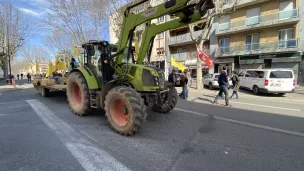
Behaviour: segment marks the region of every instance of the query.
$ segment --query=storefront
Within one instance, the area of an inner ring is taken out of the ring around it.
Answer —
[[[222,58],[216,58],[214,61],[214,73],[219,73],[223,70],[226,70],[229,76],[231,74],[234,69],[234,58],[226,57],[228,58],[224,57],[220,57]]]
[[[190,71],[193,78],[196,78],[197,74],[197,60],[195,59],[193,60],[186,60],[185,62],[185,66],[188,67],[189,71]],[[209,73],[209,68],[203,61],[202,63],[202,76],[203,76]]]
[[[272,69],[279,68],[292,69],[294,72],[297,82],[300,81],[300,82],[304,81],[304,80],[298,77],[302,77],[302,73],[298,72],[300,71],[300,65],[303,59],[302,58],[302,53],[300,52],[292,52],[294,53],[289,53],[269,54],[258,55],[244,56],[240,56],[239,59],[240,69]]]

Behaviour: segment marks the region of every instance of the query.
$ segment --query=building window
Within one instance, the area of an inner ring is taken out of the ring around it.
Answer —
[[[157,55],[164,55],[165,52],[164,47],[159,47],[161,48],[156,48],[157,52]]]
[[[158,18],[158,23],[160,23],[164,21],[164,16],[162,16]]]
[[[230,17],[231,16],[227,15],[225,16],[224,16],[220,19],[219,30],[220,31],[226,31],[230,29]]]
[[[223,39],[219,39],[219,46],[221,54],[225,54],[229,53],[230,39],[231,38],[221,38]]]
[[[164,37],[164,32],[161,32],[163,33],[159,33],[157,36],[157,39],[163,39]]]
[[[246,10],[246,26],[250,25],[259,24],[260,22],[260,8],[254,8],[252,9]]]
[[[294,1],[282,1],[284,2],[280,2],[279,9],[280,7],[279,18],[280,19],[286,19],[294,17],[298,16],[297,15],[297,9],[295,9],[295,5]]]
[[[291,28],[287,29],[279,30],[279,38],[278,47],[281,48],[289,48],[296,47],[297,45],[297,40],[295,38],[295,30],[294,28]]]
[[[189,33],[188,32],[187,30],[184,30],[176,32],[176,34],[177,36],[185,34]]]
[[[245,50],[247,51],[258,50],[260,47],[260,43],[259,45],[260,38],[259,33],[255,33],[255,34],[246,35],[245,40]]]

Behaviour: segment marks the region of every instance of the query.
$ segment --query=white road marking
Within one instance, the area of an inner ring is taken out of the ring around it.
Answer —
[[[299,112],[302,110],[297,109],[287,108],[272,106],[263,105],[257,104],[247,103],[239,102],[231,101],[231,103],[244,104],[245,105],[258,106],[268,108],[282,109],[285,110],[297,111]]]
[[[105,170],[109,171],[113,170],[120,170],[127,171],[131,169],[129,169],[109,154],[102,150],[92,143],[82,134],[73,128],[72,126],[58,118],[54,113],[43,104],[36,100],[26,100],[41,119],[59,138],[65,145],[78,161],[82,166],[85,170],[89,171],[96,170]]]
[[[304,137],[304,133],[298,132],[276,128],[263,125],[255,124],[247,122],[235,120],[221,117],[215,116],[214,117],[215,119],[238,124],[247,126],[259,128],[261,129],[273,131],[287,134],[299,136]],[[186,110],[178,108],[174,108],[174,110],[180,111],[192,114],[206,117],[210,115],[197,112],[188,110]]]

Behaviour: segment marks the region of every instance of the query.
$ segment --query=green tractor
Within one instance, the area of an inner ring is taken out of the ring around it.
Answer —
[[[124,14],[124,19],[122,27],[121,34],[117,47],[111,45],[106,41],[91,41],[82,45],[84,52],[84,66],[78,68],[71,71],[67,81],[67,95],[70,107],[76,115],[80,116],[89,114],[93,108],[101,108],[105,110],[106,116],[112,128],[117,132],[123,135],[131,135],[139,131],[142,122],[146,120],[147,116],[146,107],[160,113],[167,113],[175,107],[178,98],[176,90],[173,85],[169,84],[165,79],[164,71],[156,67],[142,64],[146,56],[149,64],[154,37],[161,32],[198,21],[208,10],[214,7],[212,0],[201,0],[197,3],[192,4],[188,4],[189,0],[171,0],[138,14],[130,13],[130,9],[143,3],[149,0],[145,0],[127,8]],[[135,27],[143,23],[147,23],[140,49],[139,59],[135,60],[133,53],[132,43]],[[177,16],[177,19],[159,25],[151,24],[151,20],[168,14]],[[117,53],[113,54],[113,50],[117,48]]]

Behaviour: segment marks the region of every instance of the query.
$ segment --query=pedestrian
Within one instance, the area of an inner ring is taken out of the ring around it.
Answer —
[[[32,81],[31,80],[31,74],[29,72],[27,75],[28,82]]]
[[[218,102],[217,102],[223,91],[225,95],[225,100],[226,106],[229,106],[229,98],[228,98],[229,96],[228,91],[229,85],[229,81],[227,75],[227,73],[224,69],[219,76],[218,78],[219,88],[220,90],[213,103],[216,104],[218,104]]]
[[[185,85],[186,83],[185,90],[185,98],[188,98],[188,93],[190,89],[192,84],[192,80],[191,75],[189,71],[187,71],[186,74],[186,78]]]
[[[238,93],[240,86],[240,79],[237,74],[236,71],[233,71],[232,74],[233,91],[232,95],[231,95],[230,99],[232,99],[235,94],[237,100],[238,99],[239,99]]]
[[[182,98],[185,98],[185,87],[186,83],[184,82],[186,82],[186,78],[184,74],[182,73],[180,73],[180,84],[182,88],[182,91],[179,96]]]
[[[172,84],[174,87],[176,84],[176,79],[175,70],[174,68],[170,74],[169,74],[168,78],[168,82]]]
[[[24,73],[19,74],[21,75],[21,80],[22,80],[24,75],[22,74]]]
[[[18,72],[17,77],[18,81],[20,76]]]

